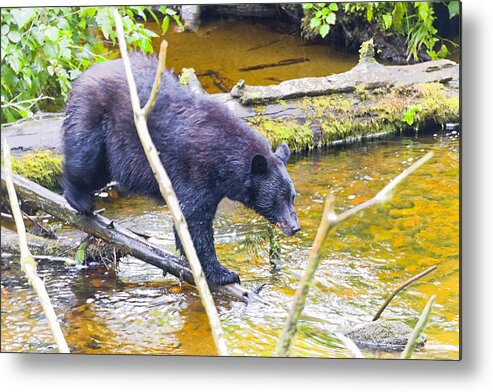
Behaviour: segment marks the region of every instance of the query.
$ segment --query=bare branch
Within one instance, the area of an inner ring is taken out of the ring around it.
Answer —
[[[138,94],[127,51],[121,17],[115,9],[114,16],[121,52],[129,87],[136,128],[147,158],[158,183],[160,191],[171,213],[179,237],[190,265],[195,283],[200,295],[202,303],[208,316],[213,336],[219,355],[226,356],[228,352],[218,314],[190,234],[177,197],[173,189],[171,181],[159,158],[159,154],[150,136],[147,125],[145,109],[141,109]],[[155,103],[150,100],[147,105],[151,109]],[[161,53],[165,52],[165,46],[161,46]],[[160,82],[160,75],[154,80]],[[151,98],[156,99],[157,91]],[[160,62],[164,59],[162,55]],[[160,66],[157,71],[160,73]]]
[[[401,291],[413,283],[429,274],[430,273],[437,269],[437,266],[434,266],[417,275],[405,282],[395,289],[380,308],[372,320],[373,321],[377,321],[385,309],[394,297]]]
[[[352,216],[370,207],[388,200],[393,189],[408,176],[433,156],[433,152],[429,152],[409,167],[396,177],[375,196],[375,197],[337,215],[333,209],[333,197],[332,195],[327,198],[321,222],[306,266],[305,273],[295,294],[292,307],[288,315],[288,319],[282,333],[274,354],[276,356],[288,356],[292,342],[297,330],[297,324],[305,304],[309,289],[313,282],[314,276],[320,262],[320,252],[327,236],[331,229]]]
[[[157,98],[157,95],[160,89],[163,72],[165,70],[166,58],[167,47],[168,45],[166,40],[161,41],[160,49],[158,67],[156,73],[153,85],[150,96],[146,104],[143,109],[145,117],[147,117],[154,107],[155,102]]]
[[[19,244],[21,255],[20,259],[21,267],[27,277],[29,282],[36,292],[41,304],[50,328],[60,353],[70,353],[69,349],[64,337],[62,331],[43,282],[36,273],[37,265],[31,254],[27,245],[27,241],[25,227],[17,197],[12,179],[11,158],[10,149],[6,140],[4,140],[4,161],[6,177],[6,185],[12,213],[16,224],[18,234]]]

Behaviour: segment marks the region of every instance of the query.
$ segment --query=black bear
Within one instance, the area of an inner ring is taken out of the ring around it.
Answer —
[[[228,108],[204,95],[197,95],[180,85],[173,73],[166,71],[163,77],[161,87],[153,110],[148,117],[148,127],[163,164],[169,175],[187,221],[194,244],[208,281],[216,285],[222,285],[239,282],[238,276],[219,263],[214,249],[213,220],[219,202],[225,197],[242,203],[275,224],[287,235],[294,235],[300,228],[294,206],[295,190],[285,166],[290,154],[289,148],[282,143],[274,153],[268,141],[235,116]],[[150,196],[162,201],[158,185],[150,168],[135,128],[127,83],[122,60],[115,60],[93,65],[78,77],[73,85],[66,108],[66,118],[63,124],[64,166],[64,194],[69,203],[81,213],[90,213],[94,208],[93,193],[111,181],[116,181],[120,189],[132,193]],[[135,53],[131,57],[132,67],[141,103],[145,103],[149,97],[157,65],[157,58]],[[175,232],[177,248],[184,254],[180,242]]]

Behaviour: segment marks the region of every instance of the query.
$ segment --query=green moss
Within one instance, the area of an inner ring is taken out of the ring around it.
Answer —
[[[451,94],[441,83],[428,83],[410,87],[390,88],[381,88],[372,91],[361,88],[356,89],[354,93],[315,97],[303,102],[304,108],[313,112],[311,123],[319,124],[322,129],[322,144],[326,144],[332,141],[354,137],[359,137],[384,132],[389,132],[411,127],[405,120],[404,114],[413,106],[421,109],[414,114],[413,127],[419,127],[431,123],[441,123],[458,121],[459,111],[459,101],[458,96]]]
[[[298,124],[296,120],[272,120],[257,117],[249,122],[251,125],[268,139],[274,149],[281,143],[283,142],[287,144],[291,150],[303,150],[314,147],[314,141],[313,134],[311,130],[309,121],[302,125]]]
[[[256,104],[258,105],[254,105],[253,108],[254,112],[258,115],[259,114],[263,114],[265,111],[265,106],[260,104]]]
[[[389,87],[380,87],[376,89],[368,89],[363,86],[358,86],[353,93],[344,93],[313,97],[307,97],[294,101],[296,107],[307,117],[305,122],[302,126],[295,120],[289,119],[271,120],[258,116],[249,122],[261,133],[266,136],[275,147],[281,142],[286,142],[293,150],[301,150],[311,148],[317,145],[325,145],[337,140],[364,137],[369,135],[396,131],[433,124],[443,124],[447,122],[457,122],[459,118],[459,99],[457,95],[440,83],[427,83],[411,86]],[[413,120],[410,125],[409,116],[404,116],[413,108],[420,108],[413,111]]]
[[[62,189],[61,176],[62,178],[62,156],[53,152],[44,150],[25,154],[21,158],[12,158],[12,168],[13,172],[21,175],[53,191],[58,191]]]

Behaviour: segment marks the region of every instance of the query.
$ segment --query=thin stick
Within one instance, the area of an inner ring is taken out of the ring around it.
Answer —
[[[166,40],[161,41],[160,49],[158,67],[156,73],[153,85],[150,96],[146,104],[143,109],[146,118],[153,109],[156,101],[157,95],[160,89],[163,72],[165,69],[167,48],[168,44]]]
[[[318,229],[314,243],[310,253],[305,273],[296,292],[293,305],[289,313],[287,321],[273,356],[287,356],[290,350],[293,338],[297,331],[297,324],[302,311],[304,307],[305,301],[315,273],[320,261],[320,253],[324,242],[330,230],[331,220],[336,217],[332,207],[333,199],[332,195],[327,197],[321,223]]]
[[[130,94],[136,128],[147,158],[159,185],[159,189],[169,208],[174,221],[175,227],[190,265],[196,286],[199,292],[202,303],[208,316],[213,336],[219,355],[227,356],[228,352],[223,331],[216,308],[198,257],[184,216],[181,210],[178,199],[173,189],[171,181],[162,164],[157,150],[150,136],[147,125],[145,109],[141,109],[135,81],[132,73],[131,66],[127,51],[122,22],[119,13],[115,9],[114,16],[122,58],[124,63]],[[159,61],[158,72],[163,71],[165,58],[160,56]],[[152,108],[154,103],[149,101],[145,107]],[[161,54],[166,53],[165,46],[161,46]],[[155,80],[161,79],[156,76]],[[156,91],[154,98],[158,95]]]
[[[333,210],[332,203],[333,197],[329,196],[326,201],[325,207],[320,225],[306,266],[305,273],[295,294],[292,307],[288,315],[288,318],[274,353],[275,356],[288,356],[295,335],[297,330],[297,323],[304,307],[310,286],[312,285],[314,276],[319,264],[321,250],[329,232],[332,228],[354,215],[374,205],[385,202],[390,196],[391,191],[408,176],[431,158],[433,153],[429,152],[409,167],[396,177],[375,196],[375,197],[337,215]]]
[[[431,312],[432,306],[436,297],[434,294],[429,300],[424,309],[418,321],[409,338],[405,348],[401,355],[400,359],[410,359],[413,352],[416,346],[417,340],[421,334],[427,323]]]
[[[61,256],[41,255],[32,255],[32,256],[34,260],[45,261],[60,262],[68,265],[73,266],[77,265],[76,261],[73,259],[66,257]],[[2,252],[0,257],[3,259],[11,259],[19,257],[19,254],[7,253]]]
[[[42,225],[35,219],[31,217],[25,212],[21,210],[23,216],[28,220],[34,225],[40,229],[40,230],[46,234],[48,238],[56,238],[56,235],[48,229]]]
[[[20,261],[21,267],[27,277],[29,282],[36,292],[41,304],[53,336],[58,347],[58,351],[62,353],[70,353],[69,349],[64,337],[62,331],[43,282],[36,273],[37,265],[28,249],[25,227],[15,190],[12,179],[11,158],[10,149],[6,140],[4,140],[4,163],[7,180],[6,182],[12,214],[16,224],[19,242],[19,246],[21,254]]]
[[[437,266],[434,266],[415,276],[407,281],[403,283],[395,289],[380,308],[372,320],[372,321],[376,321],[381,315],[385,309],[394,297],[401,291],[413,283],[424,277],[432,272],[437,269]]]

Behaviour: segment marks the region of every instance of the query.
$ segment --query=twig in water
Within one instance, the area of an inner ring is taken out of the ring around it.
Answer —
[[[228,352],[221,323],[198,257],[184,216],[170,179],[160,160],[158,152],[149,134],[146,118],[153,106],[156,98],[165,64],[167,43],[161,45],[158,68],[151,94],[145,106],[141,108],[140,102],[127,51],[122,21],[116,9],[114,15],[121,55],[124,65],[129,88],[132,107],[134,114],[135,125],[147,158],[158,183],[160,191],[170,210],[175,226],[191,268],[194,280],[210,323],[212,333],[219,355],[226,356]]]
[[[410,359],[413,352],[416,346],[417,340],[421,334],[428,321],[431,312],[432,306],[436,297],[434,294],[429,300],[424,309],[417,323],[408,340],[405,348],[401,355],[400,359]]]
[[[38,296],[49,325],[58,347],[59,352],[66,353],[70,352],[64,337],[62,331],[43,282],[36,273],[37,265],[30,252],[27,243],[25,227],[15,190],[12,179],[12,174],[10,149],[6,140],[4,140],[4,161],[6,177],[6,184],[12,212],[16,225],[18,234],[20,252],[21,254],[20,261],[22,269],[26,275],[30,284],[35,290]]]
[[[59,256],[43,255],[32,255],[33,259],[36,260],[44,261],[61,262],[68,265],[73,266],[77,265],[76,261],[73,259],[66,257]],[[8,253],[1,253],[1,258],[4,259],[11,259],[16,258],[20,255],[16,254]]]
[[[394,297],[401,291],[413,283],[427,275],[437,269],[437,266],[434,266],[417,275],[405,282],[395,289],[380,308],[372,320],[373,321],[377,321],[385,309]]]
[[[393,189],[408,176],[433,156],[433,152],[429,152],[397,176],[374,197],[340,214],[336,214],[333,209],[333,199],[332,195],[327,198],[320,226],[319,226],[312,249],[310,253],[305,273],[295,294],[292,307],[288,315],[288,319],[286,323],[274,353],[275,356],[288,356],[292,342],[297,330],[297,324],[304,307],[308,293],[310,287],[313,283],[314,276],[320,262],[320,255],[322,247],[331,229],[352,216],[370,207],[384,202],[388,200]]]
[[[56,239],[57,238],[56,234],[52,231],[48,229],[42,225],[35,219],[31,217],[25,212],[21,210],[23,216],[28,220],[34,225],[42,231],[46,236],[46,238]]]

